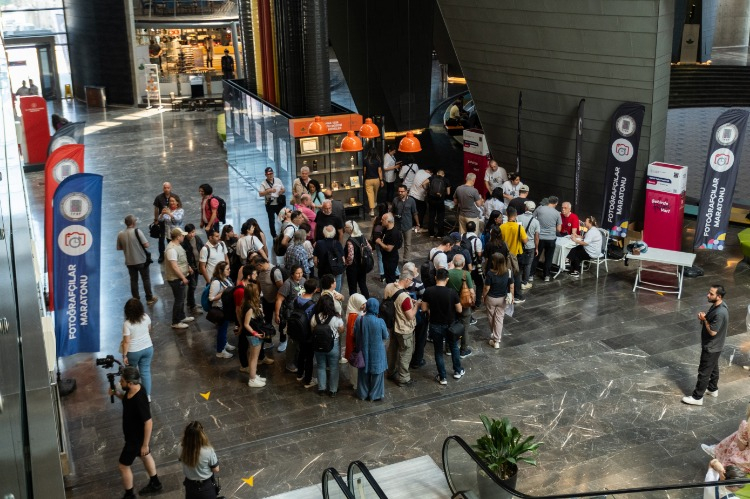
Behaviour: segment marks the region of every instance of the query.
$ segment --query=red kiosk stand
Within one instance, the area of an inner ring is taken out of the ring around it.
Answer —
[[[468,129],[463,131],[464,147],[464,179],[467,174],[472,173],[476,175],[477,179],[474,187],[479,191],[480,195],[484,196],[486,192],[484,181],[485,171],[489,162],[489,150],[486,143],[483,131],[479,129]]]
[[[21,113],[21,123],[22,135],[21,139],[22,152],[26,165],[44,165],[47,158],[47,152],[50,140],[50,126],[46,102],[41,96],[21,96],[19,99],[19,105]]]
[[[687,167],[659,162],[649,164],[647,172],[646,201],[644,217],[643,240],[651,247],[681,252],[685,200],[687,179]]]

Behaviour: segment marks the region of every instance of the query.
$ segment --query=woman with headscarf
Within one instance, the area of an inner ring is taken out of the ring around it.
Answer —
[[[345,359],[350,360],[354,352],[354,346],[355,342],[354,333],[354,325],[357,319],[364,314],[365,306],[367,300],[362,294],[356,293],[351,295],[348,301],[345,319],[346,320]],[[358,369],[350,365],[350,380],[355,391],[357,390],[357,385]]]
[[[345,223],[344,231],[350,236],[345,245],[344,258],[345,256],[346,275],[350,295],[357,293],[357,284],[361,293],[365,298],[369,298],[369,293],[366,282],[367,278],[367,270],[363,263],[362,254],[365,247],[369,250],[370,255],[372,255],[372,247],[362,233],[359,226],[356,221],[350,220]]]
[[[369,298],[366,303],[365,315],[356,320],[354,329],[355,335],[355,348],[363,353],[364,366],[358,370],[357,397],[363,400],[379,401],[384,397],[384,374],[387,368],[385,342],[389,337],[385,322],[378,317],[379,309],[379,302],[374,298]]]

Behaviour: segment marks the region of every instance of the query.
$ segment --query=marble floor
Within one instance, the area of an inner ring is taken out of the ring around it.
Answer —
[[[339,397],[332,399],[306,389],[283,369],[285,354],[269,353],[277,362],[260,370],[269,380],[264,389],[249,389],[236,359],[218,359],[213,355],[215,330],[203,317],[177,333],[169,327],[172,296],[158,265],[151,266],[151,277],[159,302],[148,309],[154,324],[153,438],[152,449],[165,489],[161,497],[182,497],[182,472],[174,451],[187,421],[201,419],[220,458],[223,493],[230,498],[263,498],[319,483],[323,469],[332,466],[344,471],[350,461],[359,459],[372,469],[427,455],[440,465],[442,443],[448,435],[459,435],[470,442],[480,435],[479,414],[510,418],[523,432],[536,435],[543,443],[536,468],[521,466],[519,488],[527,493],[539,494],[701,481],[708,461],[699,443],[714,443],[736,429],[750,396],[748,373],[742,366],[750,361],[736,346],[749,339],[744,320],[750,298],[749,267],[742,262],[732,227],[725,252],[699,252],[696,263],[705,269],[706,277],[686,280],[682,299],[645,292],[632,293],[635,267],[612,261],[599,278],[587,271],[579,280],[564,275],[548,284],[537,280],[512,318],[507,318],[502,346],[498,351],[487,346],[488,325],[484,310],[477,311],[478,324],[468,331],[474,354],[462,361],[467,375],[444,386],[434,383],[434,361],[428,342],[426,366],[413,372],[414,384],[403,389],[389,383],[382,403],[357,401],[344,374]],[[129,294],[127,271],[114,245],[125,214],[134,213],[145,226],[152,217],[152,201],[166,179],[182,197],[188,220],[198,220],[198,185],[208,181],[219,195],[229,192],[227,167],[215,131],[215,114],[126,109],[87,112],[83,107],[65,103],[58,110],[72,120],[87,120],[86,171],[104,174],[103,264],[101,354],[79,354],[62,360],[63,376],[77,379],[78,390],[64,399],[64,415],[71,446],[72,473],[67,480],[69,498],[119,497],[121,487],[116,463],[121,447],[121,406],[108,402],[106,372],[94,365],[95,357],[118,352],[123,305]],[[699,408],[682,405],[679,399],[694,386],[699,354],[699,332],[696,313],[707,308],[705,292],[715,281],[725,284],[731,317],[730,333],[721,361],[720,395]],[[43,174],[30,172],[27,177],[36,233],[41,234],[43,206]],[[409,258],[421,263],[433,242],[419,235]],[[134,466],[137,488],[145,485],[146,475],[140,463]],[[373,274],[369,284],[378,292],[383,288]],[[692,238],[692,222],[686,222],[685,238]],[[241,479],[254,476],[253,488]],[[683,495],[698,498],[699,491]]]

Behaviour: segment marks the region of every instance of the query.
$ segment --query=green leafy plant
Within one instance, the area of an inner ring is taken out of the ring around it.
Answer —
[[[542,443],[532,443],[536,436],[524,437],[518,429],[510,423],[509,418],[495,419],[490,420],[486,415],[480,415],[486,434],[477,440],[476,444],[472,446],[477,454],[499,478],[506,480],[517,473],[517,466],[520,461],[536,467],[537,462],[533,457],[524,457],[527,454],[536,452]]]

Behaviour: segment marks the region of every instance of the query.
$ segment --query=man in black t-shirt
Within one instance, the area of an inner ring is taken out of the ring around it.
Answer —
[[[337,235],[337,239],[340,243],[343,239],[343,232],[344,224],[342,221],[341,217],[334,213],[331,200],[326,199],[322,204],[320,209],[316,215],[315,221],[316,225],[315,236],[315,241],[324,239],[323,231],[324,227],[330,225],[335,228]]]
[[[375,239],[375,244],[379,246],[381,250],[381,255],[383,263],[384,273],[386,283],[391,283],[396,281],[396,270],[398,266],[399,258],[398,250],[402,247],[403,240],[401,232],[395,226],[393,214],[387,213],[383,215],[381,223],[384,229],[382,236]]]
[[[429,333],[433,341],[435,358],[438,374],[435,379],[440,385],[447,385],[447,381],[443,354],[444,348],[443,342],[447,340],[451,353],[454,372],[453,379],[459,379],[466,373],[461,366],[459,346],[459,338],[452,338],[448,330],[449,326],[456,320],[456,314],[463,312],[458,293],[452,288],[447,286],[448,280],[448,270],[440,268],[436,272],[436,285],[426,289],[422,298],[422,310],[429,313]]]
[[[140,383],[140,374],[137,368],[129,366],[124,368],[120,380],[120,384],[124,392],[118,392],[114,389],[110,389],[109,394],[116,396],[123,401],[123,432],[125,440],[125,445],[119,458],[119,467],[126,492],[123,498],[135,497],[133,485],[133,477],[131,466],[136,457],[140,457],[150,478],[149,483],[139,491],[140,496],[161,491],[163,487],[158,477],[154,460],[150,453],[149,445],[153,423],[151,416],[148,396]]]

